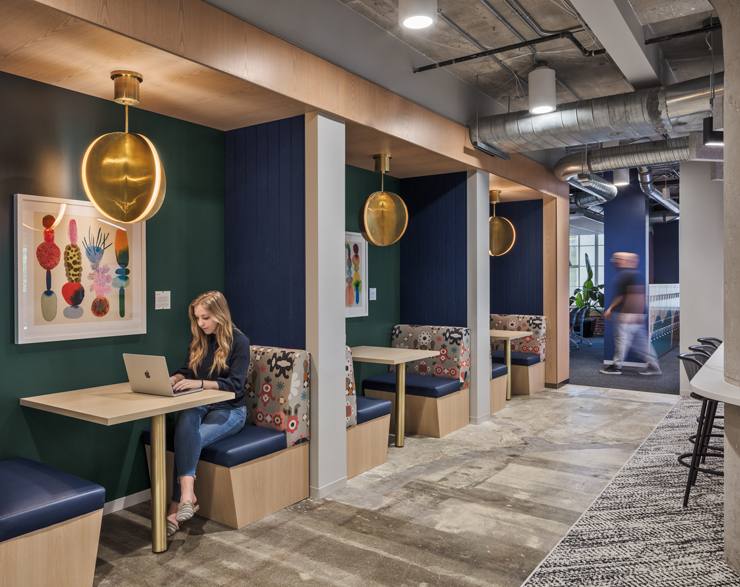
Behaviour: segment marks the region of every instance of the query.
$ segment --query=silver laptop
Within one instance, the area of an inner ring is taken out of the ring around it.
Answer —
[[[203,388],[174,391],[170,383],[170,377],[165,357],[145,355],[123,354],[123,356],[132,392],[174,397],[201,391]]]

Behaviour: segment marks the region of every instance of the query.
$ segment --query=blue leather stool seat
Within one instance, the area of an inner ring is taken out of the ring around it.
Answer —
[[[0,462],[0,542],[4,541],[102,509],[105,504],[105,488],[73,475],[25,458],[15,458]]]
[[[361,424],[380,417],[391,414],[392,404],[390,401],[386,400],[361,396],[357,396],[357,423]]]
[[[229,468],[279,451],[287,448],[287,442],[285,433],[280,431],[264,427],[246,424],[237,434],[218,441],[202,449],[200,460]],[[174,452],[174,439],[175,423],[171,422],[167,424],[166,435],[167,450]],[[142,434],[142,438],[145,444],[150,444],[150,432],[147,428]]]
[[[492,373],[491,378],[494,379],[508,374],[508,367],[504,364],[499,364],[493,363],[492,368]]]
[[[511,365],[524,366],[530,366],[540,362],[540,358],[539,354],[515,352],[511,352]],[[492,362],[495,364],[505,364],[505,351],[491,351],[492,357]]]
[[[459,380],[444,377],[426,376],[406,373],[405,382],[405,393],[408,395],[422,396],[432,398],[440,398],[460,390],[461,385]],[[396,373],[386,373],[381,375],[366,378],[363,382],[363,390],[370,389],[392,393],[396,392]]]

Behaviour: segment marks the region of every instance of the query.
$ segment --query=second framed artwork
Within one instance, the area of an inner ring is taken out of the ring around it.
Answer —
[[[116,225],[102,218],[92,204],[85,200],[74,200],[15,194],[16,250],[16,332],[15,343],[20,344],[146,333],[145,224]]]
[[[368,244],[360,233],[345,232],[345,252],[344,256],[345,268],[345,318],[368,316],[368,290],[367,286],[368,272]]]

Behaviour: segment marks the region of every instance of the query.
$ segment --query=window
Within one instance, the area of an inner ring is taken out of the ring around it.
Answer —
[[[570,264],[570,287],[571,295],[575,288],[581,287],[588,277],[585,258],[587,254],[594,274],[593,279],[594,285],[601,285],[604,281],[604,234],[591,234],[589,235],[571,235],[569,256]]]

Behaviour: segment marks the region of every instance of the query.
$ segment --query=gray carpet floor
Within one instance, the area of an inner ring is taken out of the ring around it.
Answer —
[[[591,347],[581,344],[578,349],[570,349],[570,383],[576,385],[632,390],[675,395],[679,394],[680,385],[678,347],[659,358],[663,374],[659,376],[645,376],[639,375],[638,370],[625,367],[621,375],[606,375],[599,373],[599,369],[604,368],[604,337],[594,337],[587,340],[593,343]]]
[[[564,538],[525,583],[525,587],[587,586],[592,587],[633,586],[668,587],[740,587],[740,577],[725,563],[723,555],[723,478],[700,473],[686,509],[682,505],[688,470],[677,462],[677,454],[689,450],[688,435],[694,431],[701,403],[689,398],[681,398],[674,407]],[[713,459],[712,467],[721,469],[721,459]]]

